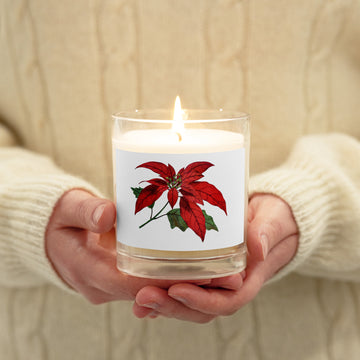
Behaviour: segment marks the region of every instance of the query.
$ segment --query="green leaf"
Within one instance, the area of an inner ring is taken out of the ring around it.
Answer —
[[[176,227],[177,227],[182,231],[184,232],[188,227],[188,226],[183,219],[180,214],[180,210],[178,207],[177,209],[173,209],[168,212],[167,215],[170,225],[172,229]],[[218,231],[218,228],[214,221],[212,216],[208,215],[205,210],[202,210],[203,213],[205,218],[205,225],[207,230],[213,230]]]
[[[137,188],[131,187],[131,189],[136,198],[138,198],[140,194],[143,189],[144,188],[138,187]]]
[[[184,232],[188,227],[184,220],[183,219],[180,214],[180,210],[178,207],[177,209],[173,209],[168,212],[167,215],[171,228],[172,229],[176,227],[177,227],[182,231]]]
[[[213,230],[211,229],[218,231],[218,229],[212,217],[213,216],[208,215],[205,210],[202,210],[203,213],[205,218],[205,225],[207,230]]]

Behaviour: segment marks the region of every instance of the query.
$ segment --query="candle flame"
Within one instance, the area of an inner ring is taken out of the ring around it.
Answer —
[[[172,131],[176,133],[179,138],[179,141],[183,140],[182,139],[182,135],[184,131],[184,112],[181,107],[181,103],[180,98],[178,95],[176,98],[174,109]]]

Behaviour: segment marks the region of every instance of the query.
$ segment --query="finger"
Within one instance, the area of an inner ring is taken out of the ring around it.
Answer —
[[[266,260],[258,265],[257,271],[262,274],[262,279],[264,283],[271,278],[292,260],[296,253],[298,245],[298,235],[296,234],[290,236],[283,240],[276,246],[272,250],[269,254]]]
[[[153,310],[153,309],[140,306],[135,302],[134,301],[133,308],[133,313],[136,317],[141,319],[146,317],[149,318],[154,319],[161,315],[162,314],[155,310]]]
[[[122,279],[121,274],[116,267],[116,254],[114,232],[113,230],[107,233],[101,235],[85,231],[75,231],[71,229],[63,229],[56,232],[56,241],[53,241],[51,247],[48,251],[54,267],[63,280],[76,290],[84,289],[90,287],[97,289],[112,296],[111,286],[117,289],[122,289]],[[117,294],[119,299],[129,299],[123,294]],[[134,299],[134,296],[129,298]]]
[[[238,292],[231,290],[197,287],[191,284],[176,284],[169,288],[168,292],[169,296],[185,305],[187,307],[195,311],[215,316],[222,315],[230,315],[238,310],[239,306]]]
[[[251,200],[249,204],[250,211],[252,215],[248,227],[248,233],[247,244],[250,256],[257,260],[264,260],[273,247],[283,239],[291,235],[297,234],[298,230],[291,210],[287,203],[275,196],[271,195],[256,195]]]
[[[143,306],[138,305],[136,302],[134,302],[132,310],[133,310],[133,313],[136,317],[141,319],[147,317],[155,316],[155,314],[159,315],[160,313],[153,309],[149,307],[148,308]]]
[[[116,255],[116,241],[115,228],[113,227],[110,231],[105,233],[101,234],[100,238],[97,242],[98,246],[102,247],[102,248],[106,249],[111,252],[115,257]]]
[[[117,260],[116,255],[115,241],[112,241],[112,246],[103,245],[104,241],[110,243],[111,239],[114,234],[112,230],[111,232],[101,235],[98,241],[99,235],[92,234],[84,244],[80,252],[77,252],[77,261],[73,262],[72,268],[76,268],[77,277],[76,281],[96,288],[108,294],[110,300],[133,300],[140,289],[146,286],[150,284],[160,287],[167,288],[175,283],[174,281],[162,280],[142,278],[132,276],[119,271],[116,265]],[[109,237],[109,240],[103,240],[104,237]]]
[[[94,305],[98,305],[106,303],[114,300],[110,295],[106,293],[93,287],[87,286],[83,286],[85,287],[80,287],[76,290],[85,297],[90,303]]]
[[[243,279],[245,276],[245,270],[241,273],[229,276],[219,278],[215,278],[211,280],[211,283],[207,285],[207,287],[216,288],[220,288],[232,290],[236,290],[240,289],[243,284]]]
[[[202,288],[196,287],[190,284],[176,284],[169,288],[168,292],[169,296],[184,304],[186,306],[197,311],[215,316],[228,316],[233,314],[254,298],[261,288],[263,284],[263,277],[257,272],[247,270],[247,276],[241,289],[236,291],[223,289]]]
[[[75,270],[72,272],[77,275],[74,280],[77,283],[83,284],[85,286],[94,287],[107,294],[109,300],[132,300],[136,296],[128,291],[128,287],[125,286],[129,280],[126,275],[118,270],[116,266],[116,252],[114,248],[104,247],[95,238],[89,237],[86,243],[86,247],[84,247],[77,253],[77,261],[72,262],[72,266]]]
[[[164,316],[177,319],[186,321],[190,321],[198,323],[206,323],[212,320],[214,316],[207,314],[202,313],[191,309],[179,302],[169,296],[166,290],[151,286],[147,286],[140,290],[137,295],[135,301],[138,306],[147,308],[151,309]],[[143,314],[136,305],[133,309],[135,315]]]
[[[169,296],[181,302],[188,307],[194,310],[213,315],[231,315],[254,298],[260,290],[264,283],[289,262],[293,257],[296,252],[298,241],[298,235],[292,235],[279,243],[269,254],[265,262],[252,262],[247,268],[247,275],[243,285],[238,291],[234,291],[218,289],[206,289],[194,286],[190,284],[177,284],[170,287],[168,291]]]
[[[58,224],[63,227],[73,227],[85,229],[98,233],[108,232],[114,226],[116,215],[115,205],[109,200],[98,198],[85,191],[79,190],[71,190],[64,195],[59,201],[55,210],[58,215],[57,220]]]

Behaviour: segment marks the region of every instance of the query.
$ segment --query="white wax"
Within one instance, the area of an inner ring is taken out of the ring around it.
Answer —
[[[186,129],[182,134],[181,142],[179,136],[170,130],[155,129],[157,130],[137,130],[129,131],[123,134],[114,134],[113,141],[113,145],[117,148],[131,152],[180,154],[183,153],[208,153],[235,150],[244,147],[244,135],[230,131],[210,129]]]

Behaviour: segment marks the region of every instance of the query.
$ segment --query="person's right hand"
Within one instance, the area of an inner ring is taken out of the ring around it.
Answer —
[[[115,300],[133,300],[140,289],[148,285],[165,288],[180,281],[153,280],[126,275],[118,270],[116,266],[116,245],[114,227],[116,212],[115,206],[111,201],[98,198],[83,190],[71,190],[63,195],[56,205],[47,227],[45,238],[45,243],[47,254],[54,268],[63,281],[94,304],[99,304]],[[211,282],[206,280],[201,283]]]

